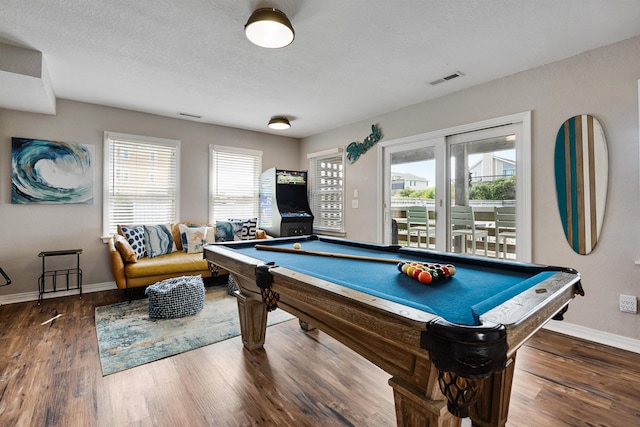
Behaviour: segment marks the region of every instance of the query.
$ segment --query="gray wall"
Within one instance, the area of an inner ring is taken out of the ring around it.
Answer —
[[[444,97],[389,113],[302,140],[300,163],[305,164],[307,154],[361,140],[369,134],[371,124],[378,123],[385,141],[532,110],[533,262],[573,267],[581,272],[586,296],[573,302],[566,317],[568,322],[600,331],[640,339],[640,316],[618,312],[618,294],[640,295],[640,266],[634,263],[640,256],[638,210],[639,182],[638,81],[640,77],[640,37],[629,40],[501,79]],[[608,203],[601,239],[593,252],[587,256],[576,255],[566,243],[556,205],[553,165],[553,150],[558,129],[565,120],[577,114],[591,114],[603,124],[608,142],[610,166]],[[346,221],[347,237],[356,240],[375,241],[377,233],[376,213],[382,208],[377,205],[380,189],[376,186],[379,174],[377,149],[371,149],[354,164],[346,167]],[[354,188],[359,190],[359,209],[351,209],[351,201]]]
[[[277,167],[294,169],[298,167],[299,140],[248,131],[140,113],[114,108],[58,99],[56,116],[29,113],[11,110],[0,110],[0,266],[12,279],[12,285],[0,289],[0,301],[12,299],[1,297],[37,291],[37,280],[42,268],[38,253],[47,250],[82,248],[81,265],[85,285],[102,284],[113,281],[106,244],[102,242],[103,131],[110,131],[181,140],[180,220],[207,223],[208,216],[208,146],[213,144],[263,150],[263,168]],[[11,205],[11,137],[37,138],[96,145],[94,203],[90,205]]]

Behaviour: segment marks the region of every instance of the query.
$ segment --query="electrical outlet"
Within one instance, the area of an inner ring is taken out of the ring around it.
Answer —
[[[620,295],[619,306],[620,311],[623,312],[637,314],[637,297],[628,295]]]

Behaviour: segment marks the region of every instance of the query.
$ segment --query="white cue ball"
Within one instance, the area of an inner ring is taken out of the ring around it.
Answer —
[[[293,246],[294,249],[300,249],[301,247],[300,243],[295,243]]]

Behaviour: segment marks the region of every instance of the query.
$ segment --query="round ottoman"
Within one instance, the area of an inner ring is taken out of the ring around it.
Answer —
[[[176,278],[167,279],[152,285],[148,286],[145,292],[149,300],[149,317],[154,318],[176,318],[194,315],[203,308],[205,291],[203,281],[201,276],[184,276]]]

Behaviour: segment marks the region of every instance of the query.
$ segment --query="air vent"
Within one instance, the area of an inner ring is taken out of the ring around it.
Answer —
[[[464,74],[458,71],[451,74],[449,75],[434,81],[430,82],[431,85],[435,85],[446,82],[459,77],[464,76]]]
[[[178,114],[182,116],[193,118],[199,119],[203,117],[202,116],[196,115],[185,113],[179,112]]]

